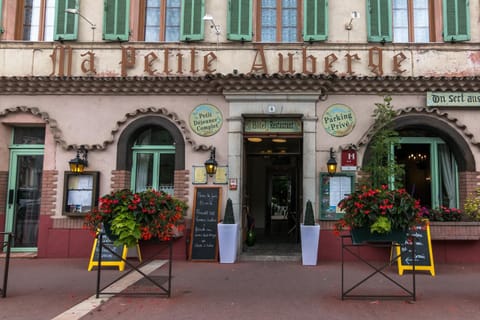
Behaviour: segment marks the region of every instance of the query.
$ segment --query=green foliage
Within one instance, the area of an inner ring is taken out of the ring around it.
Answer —
[[[400,137],[398,132],[393,129],[393,120],[396,114],[391,103],[392,98],[385,95],[383,103],[375,103],[376,107],[373,113],[374,122],[373,129],[375,133],[371,140],[369,145],[370,157],[367,159],[363,169],[370,177],[369,182],[369,186],[375,189],[379,188],[383,185],[388,185],[393,189],[401,187],[405,171],[403,165],[397,164],[395,160],[392,156],[394,148],[400,146]]]
[[[224,217],[223,224],[234,224],[235,222],[235,220],[233,210],[232,200],[230,198],[227,200],[226,207]]]
[[[135,217],[126,210],[121,210],[117,214],[110,223],[110,228],[113,235],[118,238],[114,241],[116,245],[125,245],[128,247],[132,247],[136,245],[138,240],[141,238],[140,224],[136,221]]]
[[[378,233],[382,234],[387,233],[391,230],[391,223],[389,219],[383,216],[379,216],[375,222],[370,226],[370,232],[373,233]]]
[[[474,194],[470,194],[467,198],[465,202],[464,209],[466,215],[474,221],[480,221],[480,188],[477,188]]]
[[[306,204],[305,216],[304,221],[304,225],[311,225],[311,226],[315,225],[315,221],[313,209],[312,204],[310,200],[308,200]]]

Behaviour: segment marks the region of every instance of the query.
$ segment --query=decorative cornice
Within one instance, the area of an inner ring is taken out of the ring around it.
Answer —
[[[117,121],[115,127],[111,130],[110,139],[106,140],[99,144],[94,144],[90,145],[86,144],[79,145],[75,144],[68,144],[64,139],[62,131],[58,128],[57,121],[51,118],[48,113],[42,112],[37,108],[34,107],[18,106],[17,107],[5,109],[0,112],[0,118],[16,113],[29,113],[42,119],[50,129],[53,135],[55,142],[59,144],[64,150],[77,150],[82,146],[88,150],[101,150],[105,149],[114,142],[115,135],[117,134],[121,127],[125,125],[129,120],[145,114],[154,114],[162,116],[168,119],[177,126],[182,133],[186,143],[190,144],[195,151],[205,151],[209,150],[213,147],[202,144],[198,145],[193,139],[186,123],[178,117],[176,113],[168,111],[166,108],[156,108],[154,107],[140,108],[126,114],[121,120]]]
[[[214,74],[202,76],[140,77],[0,77],[0,95],[171,95],[175,94],[196,95],[204,95],[221,94],[225,91],[250,92],[293,92],[318,91],[320,96],[332,94],[401,94],[424,93],[428,91],[440,92],[451,91],[480,91],[480,77],[403,77],[399,76],[377,77],[356,76],[351,77],[319,74],[277,74],[272,75],[258,74]]]

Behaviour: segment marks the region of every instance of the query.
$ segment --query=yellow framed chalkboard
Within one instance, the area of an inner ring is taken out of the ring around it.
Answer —
[[[425,219],[422,224],[416,225],[413,230],[409,231],[407,239],[404,243],[399,246],[396,246],[396,253],[399,257],[397,260],[399,275],[403,275],[404,271],[409,270],[413,270],[413,261],[415,264],[415,271],[429,271],[433,277],[435,276],[434,261],[432,251],[431,239],[429,221]],[[414,248],[414,256],[411,255]]]

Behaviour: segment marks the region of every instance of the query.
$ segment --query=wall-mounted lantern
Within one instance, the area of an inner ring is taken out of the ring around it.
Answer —
[[[83,145],[77,149],[77,153],[75,158],[71,159],[69,162],[70,171],[73,173],[83,173],[85,168],[88,167],[88,151]]]
[[[210,157],[204,164],[206,171],[209,176],[213,176],[216,172],[217,168],[217,164],[218,165],[215,159],[215,147],[213,147],[213,148],[211,151]]]
[[[335,174],[337,167],[337,162],[336,162],[334,153],[333,148],[330,148],[330,157],[327,163],[327,170],[330,176],[332,176]]]

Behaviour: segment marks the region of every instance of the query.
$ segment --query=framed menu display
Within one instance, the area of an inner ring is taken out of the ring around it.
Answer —
[[[354,173],[337,173],[331,176],[327,173],[320,173],[320,220],[337,220],[343,217],[343,213],[338,207],[338,203],[346,196],[352,193],[354,189]]]
[[[94,171],[90,172],[84,172],[80,174],[79,173],[65,172],[64,183],[63,214],[71,216],[81,216],[91,211],[98,201],[98,187],[99,171]]]

